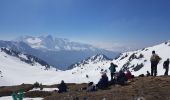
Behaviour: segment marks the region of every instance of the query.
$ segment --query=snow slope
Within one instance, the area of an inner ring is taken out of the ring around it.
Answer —
[[[28,83],[32,84],[36,82],[36,81],[43,84],[53,84],[60,83],[62,79],[63,80],[67,83],[82,83],[92,81],[94,81],[96,84],[100,77],[100,73],[101,69],[106,70],[104,69],[103,69],[101,64],[106,63],[104,64],[108,64],[107,61],[108,60],[101,60],[101,57],[103,57],[99,55],[92,57],[94,59],[88,61],[88,65],[83,67],[85,68],[84,69],[80,67],[73,68],[72,70],[63,71],[57,70],[56,72],[56,69],[51,67],[46,70],[46,66],[42,66],[42,65],[36,62],[33,64],[27,63],[21,60],[19,57],[10,55],[2,50],[0,52],[0,61],[1,61],[0,65],[0,69],[2,72],[3,77],[0,77],[0,86],[18,85],[24,83]],[[28,58],[23,55],[20,56],[23,58]],[[90,76],[87,79],[86,75]],[[94,62],[95,61],[97,62]]]
[[[109,72],[109,70],[108,69],[110,65],[111,60],[106,57],[107,56],[102,55],[98,55],[100,54],[93,56],[76,64],[72,66],[74,68],[71,71],[73,75],[80,76],[80,75],[83,76],[79,78],[79,77],[75,80],[83,80],[85,82],[94,81],[92,82],[97,83],[99,80],[101,76],[101,72],[106,72],[110,77]]]
[[[38,78],[39,79],[42,79],[41,74],[43,74],[48,71],[48,72],[56,70],[56,69],[49,66],[44,62],[41,61],[43,60],[38,59],[38,60],[33,57],[21,53],[15,52],[6,48],[1,48],[0,55],[0,68],[2,77],[1,75],[0,80],[0,86],[5,85],[10,85],[21,84],[25,82],[29,83],[36,82]],[[45,76],[42,78],[46,78]],[[39,62],[40,60],[41,62]]]
[[[0,100],[13,100],[12,96],[3,96],[5,97],[0,97]],[[43,98],[23,98],[23,100],[43,100]]]

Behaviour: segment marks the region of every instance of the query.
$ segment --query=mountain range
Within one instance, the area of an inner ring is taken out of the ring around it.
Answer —
[[[50,35],[46,36],[35,37],[29,36],[22,36],[17,38],[12,41],[5,41],[1,40],[0,43],[0,47],[4,47],[12,49],[16,51],[22,52],[26,54],[30,54],[40,58],[45,61],[52,66],[53,66],[59,69],[64,70],[68,69],[69,66],[82,60],[88,57],[90,57],[96,54],[103,54],[109,57],[109,58],[113,58],[119,53],[117,52],[110,51],[95,47],[91,45],[75,42],[73,42],[67,39],[59,38],[54,38]]]
[[[61,38],[54,38],[50,35],[45,36],[36,37],[28,36],[22,36],[17,38],[16,41],[21,42],[23,42],[27,44],[31,47],[37,49],[42,50],[42,49],[46,51],[63,51],[61,50],[68,51],[80,51],[89,50],[96,51],[100,49],[98,48],[97,48],[91,45],[75,42],[71,41],[67,39]]]

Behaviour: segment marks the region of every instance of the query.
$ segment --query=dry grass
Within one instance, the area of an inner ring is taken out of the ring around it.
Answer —
[[[88,84],[84,84],[69,86],[70,90],[68,93],[58,94],[60,93],[53,93],[53,95],[46,97],[45,96],[45,100],[83,100],[137,100],[137,98],[142,97],[146,98],[144,99],[147,100],[170,100],[170,77],[142,77],[140,78],[136,78],[135,77],[134,82],[129,83],[129,85],[125,86],[121,86],[115,85],[117,86],[111,86],[110,89],[106,90],[99,90],[95,92],[89,93],[88,93],[84,90],[82,90],[80,89],[84,87]]]
[[[26,92],[33,88],[33,85],[29,84],[24,84],[20,85],[14,86],[0,87],[0,97],[3,96],[10,96],[13,92],[17,92],[21,91]]]
[[[26,93],[25,92],[24,97],[36,98],[34,97],[44,97],[52,95],[52,92],[42,91],[31,91]]]
[[[159,77],[146,77],[136,78],[130,83],[126,86],[122,86],[116,85],[110,86],[110,88],[106,90],[97,90],[99,91],[89,93],[81,89],[87,86],[87,84],[67,84],[69,88],[69,91],[66,93],[58,93],[54,91],[52,92],[39,92],[41,91],[28,92],[24,95],[27,97],[43,97],[44,99],[45,100],[137,100],[137,98],[142,97],[146,98],[144,99],[147,100],[170,100],[170,77],[166,77],[163,76]],[[21,86],[6,87],[0,88],[0,94],[4,92],[3,91],[7,94],[10,94],[12,90],[13,91],[15,90],[16,91],[22,89],[26,90],[31,89],[31,85],[25,85],[24,88]],[[53,85],[49,86],[42,86],[44,87],[53,88],[58,86],[56,85]]]

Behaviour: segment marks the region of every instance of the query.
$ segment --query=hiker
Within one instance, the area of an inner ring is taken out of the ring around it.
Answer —
[[[109,68],[111,75],[111,82],[113,80],[113,76],[114,76],[116,71],[116,67],[118,67],[116,64],[112,63],[111,63]]]
[[[18,96],[18,100],[23,100],[24,95],[23,91],[21,91],[19,92],[17,98]]]
[[[134,78],[134,74],[133,76],[129,70],[127,70],[125,75],[128,80]]]
[[[17,95],[14,91],[12,94],[12,96],[13,100],[17,100]]]
[[[96,88],[93,82],[89,82],[91,83],[88,83],[87,92],[92,92],[96,91]]]
[[[165,62],[164,60],[163,67],[165,70],[164,76],[165,74],[165,76],[168,75],[169,67],[169,61],[170,63],[169,59],[169,57]]]
[[[13,92],[12,95],[13,100],[23,100],[24,95],[23,91],[21,91],[17,93]]]
[[[157,66],[159,62],[161,59],[155,52],[156,51],[152,51],[152,55],[150,59],[151,63],[151,76],[154,76],[152,75],[156,76],[157,74]]]
[[[120,70],[118,75],[117,78],[117,83],[120,85],[125,85],[126,81],[127,83],[127,78],[125,74],[122,70]]]
[[[107,77],[106,73],[103,73],[101,77],[101,78],[96,86],[100,89],[104,89],[108,87],[109,82],[108,79],[108,75]]]
[[[150,72],[148,70],[146,76],[149,77],[150,76]]]
[[[67,92],[67,88],[68,89],[66,84],[65,84],[63,80],[62,80],[58,87],[59,91],[57,92],[60,93]]]

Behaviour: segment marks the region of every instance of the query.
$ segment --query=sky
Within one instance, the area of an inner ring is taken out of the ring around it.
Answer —
[[[126,50],[133,50],[142,48],[160,43],[170,39],[170,0],[0,0],[0,40],[11,40],[22,35],[40,36],[49,34],[55,37],[67,38],[74,41],[91,44],[96,46],[110,50],[115,50],[119,51]]]

